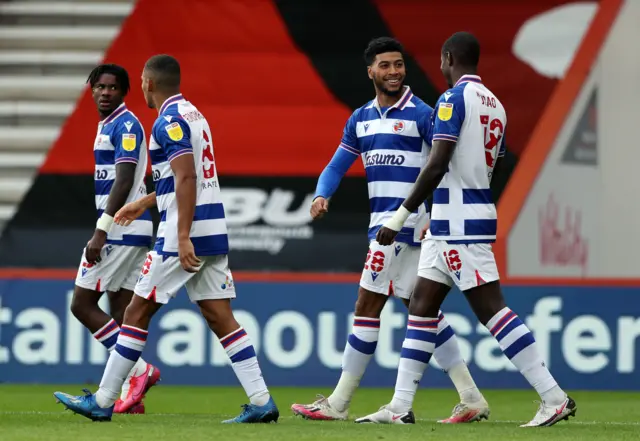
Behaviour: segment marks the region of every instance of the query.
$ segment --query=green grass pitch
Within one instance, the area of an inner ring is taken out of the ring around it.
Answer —
[[[289,406],[295,402],[312,402],[319,391],[328,394],[328,390],[297,388],[273,388],[272,393],[281,412],[278,424],[262,425],[221,425],[220,420],[237,415],[246,399],[240,387],[184,387],[163,385],[153,388],[145,399],[146,415],[116,415],[110,423],[95,423],[66,411],[54,401],[52,394],[56,390],[80,394],[82,386],[0,385],[0,441],[29,440],[152,441],[169,440],[233,440],[288,441],[325,439],[359,441],[382,440],[474,440],[576,440],[619,441],[640,439],[640,393],[586,392],[571,392],[578,405],[577,417],[550,428],[518,428],[519,424],[532,418],[537,410],[537,395],[532,391],[483,390],[492,408],[489,421],[464,425],[444,426],[434,421],[448,416],[458,397],[453,390],[419,390],[414,410],[418,421],[414,426],[355,425],[352,419],[375,411],[390,400],[393,391],[389,389],[360,389],[353,401],[348,422],[312,422],[293,416]]]

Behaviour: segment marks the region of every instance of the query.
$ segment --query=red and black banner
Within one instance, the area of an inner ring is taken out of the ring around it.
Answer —
[[[222,189],[264,192],[263,204],[247,225],[229,215],[232,246],[231,259],[234,269],[254,269],[359,271],[367,248],[368,204],[362,164],[357,162],[343,181],[325,220],[312,224],[295,210],[308,211],[305,198],[314,190],[317,177],[335,152],[345,123],[352,111],[375,96],[362,55],[370,38],[395,35],[407,48],[407,82],[418,96],[432,106],[446,87],[439,69],[441,44],[455,31],[468,30],[477,34],[482,46],[480,73],[484,81],[502,100],[509,115],[509,165],[512,169],[557,81],[542,76],[513,55],[511,47],[515,35],[529,17],[567,1],[543,0],[532,2],[479,2],[468,0],[447,4],[429,0],[353,0],[341,2],[282,0],[242,1],[210,0],[139,0],[105,55],[105,61],[121,64],[128,70],[133,86],[126,105],[140,118],[148,136],[157,112],[147,108],[138,83],[144,63],[153,54],[169,53],[181,61],[183,95],[199,108],[210,123]],[[92,176],[94,168],[92,150],[98,116],[88,90],[84,91],[17,213],[0,238],[0,265],[32,267],[74,267],[95,225]],[[286,206],[288,211],[265,214],[271,207]],[[498,197],[505,182],[495,182]],[[276,243],[268,245],[269,234]],[[281,224],[269,224],[276,217]]]

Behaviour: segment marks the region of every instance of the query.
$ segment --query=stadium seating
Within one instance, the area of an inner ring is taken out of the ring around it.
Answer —
[[[0,235],[6,221],[12,217],[17,205],[30,186],[34,174],[42,163],[50,147],[57,137],[62,123],[72,111],[86,79],[87,72],[100,61],[106,48],[117,34],[121,22],[131,13],[134,0],[119,0],[101,1],[89,0],[67,1],[40,1],[20,0],[0,4]]]

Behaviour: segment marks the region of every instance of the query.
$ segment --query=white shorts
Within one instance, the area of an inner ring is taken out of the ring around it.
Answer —
[[[500,279],[493,252],[490,244],[483,243],[464,245],[466,244],[449,244],[443,240],[434,240],[428,237],[422,243],[417,276],[451,286],[455,283],[458,288],[463,291]]]
[[[410,299],[416,279],[416,274],[421,248],[398,242],[388,246],[381,246],[375,239],[370,245],[359,285],[366,290],[385,295],[392,295],[405,299]]]
[[[178,257],[161,255],[154,251],[150,251],[144,263],[134,290],[135,294],[146,299],[153,299],[156,303],[167,304],[170,298],[174,298],[181,287],[185,286],[190,300],[194,303],[202,300],[215,299],[228,299],[236,297],[234,284],[231,272],[228,267],[228,255],[198,256],[204,263],[197,273],[189,273],[182,268]]]
[[[115,293],[121,289],[133,290],[134,288],[147,252],[148,248],[144,247],[140,247],[106,244],[101,251],[101,262],[94,264],[89,264],[85,257],[86,248],[83,250],[80,264],[76,278],[75,283],[79,287],[100,292],[110,291]]]

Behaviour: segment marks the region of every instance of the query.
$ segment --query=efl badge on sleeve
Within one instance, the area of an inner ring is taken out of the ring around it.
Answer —
[[[180,124],[176,122],[173,123],[166,126],[165,125],[165,130],[166,130],[171,140],[176,141],[176,142],[182,140],[184,135],[182,130]]]
[[[136,135],[134,134],[123,134],[122,137],[122,148],[126,151],[130,151],[128,152],[135,150],[136,146]]]
[[[441,103],[439,104],[438,113],[438,118],[442,121],[448,121],[451,119],[454,105],[451,103]]]

